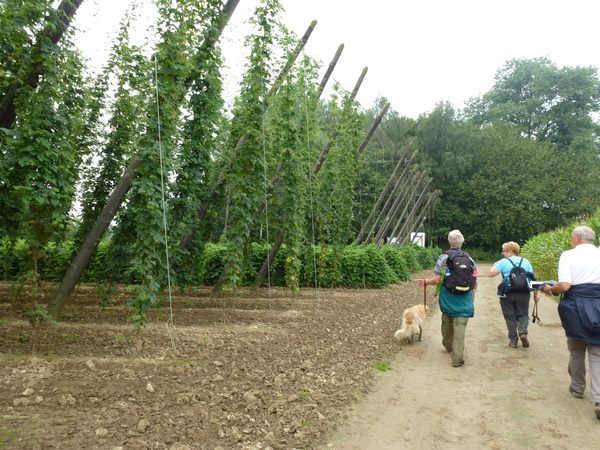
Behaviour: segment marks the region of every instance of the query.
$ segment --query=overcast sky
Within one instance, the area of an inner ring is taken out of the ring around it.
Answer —
[[[468,0],[369,0],[280,0],[285,10],[282,20],[289,29],[302,36],[313,19],[318,23],[305,48],[305,52],[322,62],[321,77],[340,44],[346,46],[332,77],[345,88],[351,91],[364,67],[368,67],[368,72],[356,99],[367,109],[378,95],[385,96],[400,114],[415,118],[432,110],[437,102],[448,100],[461,109],[464,102],[489,90],[493,83],[495,74],[509,59],[547,56],[559,66],[600,66],[598,23],[600,15],[600,0],[506,0],[502,1]],[[112,41],[106,30],[114,34],[114,28],[131,0],[86,0],[79,9],[75,24],[85,32],[79,41],[85,54],[96,61],[102,61]],[[240,74],[240,54],[246,28],[244,24],[260,0],[241,0],[222,38],[223,55],[229,68],[226,72],[226,88],[230,93],[236,90]],[[153,19],[151,13],[140,27],[139,36]]]

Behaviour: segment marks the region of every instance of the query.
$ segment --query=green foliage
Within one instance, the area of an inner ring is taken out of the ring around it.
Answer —
[[[530,59],[514,59],[509,61],[496,73],[494,87],[480,98],[472,100],[467,112],[477,124],[488,124],[503,120],[516,127],[520,133],[527,137],[541,141],[548,140],[564,148],[569,147],[580,133],[598,133],[598,125],[594,123],[592,114],[600,110],[600,83],[596,68],[588,67],[564,67],[560,69],[546,57]]]
[[[383,245],[380,250],[390,268],[396,277],[390,281],[394,284],[400,284],[407,281],[411,281],[410,273],[411,273],[408,263],[402,254],[401,248],[390,245]]]
[[[34,328],[38,327],[43,323],[47,323],[53,325],[57,324],[47,310],[39,307],[32,310],[28,311],[28,315],[31,317],[30,322]]]
[[[420,261],[419,254],[418,246],[403,246],[398,249],[401,256],[406,262],[410,273],[418,272],[427,267],[422,266]]]
[[[489,263],[497,261],[501,257],[500,252],[501,247],[499,247],[497,251],[481,249],[479,248],[469,248],[465,250],[469,253],[472,258],[478,263]]]
[[[387,286],[397,278],[387,263],[386,259],[374,244],[369,245],[353,246],[347,246],[344,251],[342,266],[343,281],[343,285],[358,288],[382,288]]]
[[[521,255],[529,259],[533,267],[537,279],[543,280],[556,279],[559,259],[562,252],[571,248],[570,237],[574,228],[581,225],[594,226],[596,231],[599,219],[600,221],[600,210],[598,210],[595,215],[585,220],[579,220],[572,223],[568,226],[559,228],[551,232],[541,233],[527,241],[521,250]]]
[[[376,361],[375,360],[374,365],[378,370],[383,371],[394,370],[388,361]]]

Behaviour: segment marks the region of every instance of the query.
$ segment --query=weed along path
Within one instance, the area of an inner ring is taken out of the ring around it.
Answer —
[[[568,354],[564,332],[560,324],[555,301],[541,293],[538,315],[544,326],[530,323],[530,347],[514,349],[508,346],[507,334],[496,293],[498,279],[480,275],[475,301],[475,316],[467,326],[464,367],[452,368],[449,355],[441,345],[440,326],[440,313],[437,308],[427,319],[423,341],[413,345],[399,344],[400,351],[391,363],[393,370],[384,373],[372,393],[354,407],[328,447],[338,450],[357,449],[537,449],[597,449],[600,444],[600,420],[596,419],[589,396],[589,381],[583,400],[573,398],[568,391],[570,378],[567,372]],[[480,273],[487,274],[489,267],[481,266]]]

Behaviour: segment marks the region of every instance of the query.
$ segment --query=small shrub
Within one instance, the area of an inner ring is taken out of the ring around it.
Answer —
[[[378,370],[383,371],[393,370],[393,369],[389,363],[388,361],[376,361],[375,360],[374,365]]]

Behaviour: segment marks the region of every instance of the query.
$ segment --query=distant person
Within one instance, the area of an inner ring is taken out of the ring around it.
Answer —
[[[555,286],[545,285],[542,291],[548,294],[557,295],[562,294],[558,309],[561,322],[567,337],[567,343],[570,355],[568,370],[571,377],[569,392],[576,398],[582,399],[586,386],[586,371],[585,362],[587,349],[589,361],[590,383],[591,387],[590,392],[591,401],[595,403],[594,413],[600,420],[600,253],[594,245],[594,233],[592,229],[586,226],[577,226],[571,234],[571,250],[564,251],[559,259],[558,272],[558,282]]]
[[[513,241],[502,244],[502,252],[503,258],[495,263],[490,270],[488,276],[494,277],[501,273],[503,278],[498,289],[498,295],[500,298],[500,305],[506,324],[508,331],[509,346],[516,349],[520,338],[523,347],[527,349],[530,345],[528,336],[529,314],[530,295],[529,284],[534,278],[532,264],[525,258],[519,257],[520,249],[520,245]],[[518,288],[510,279],[511,272],[514,267],[521,267],[526,274],[525,285]]]
[[[434,285],[439,285],[439,303],[442,314],[441,324],[442,344],[451,355],[453,368],[464,365],[464,350],[466,325],[469,319],[474,316],[474,290],[476,286],[476,265],[472,258],[460,249],[465,239],[459,230],[454,230],[449,233],[448,238],[450,249],[440,255],[433,270],[434,276],[430,279],[418,280],[419,286]]]

